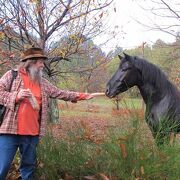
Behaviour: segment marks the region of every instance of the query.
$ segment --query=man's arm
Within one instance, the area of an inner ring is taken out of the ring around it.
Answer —
[[[12,92],[9,92],[9,90],[12,78],[13,78],[12,75],[11,69],[10,71],[8,71],[1,77],[0,82],[0,104],[1,104],[12,110],[14,110],[15,102],[17,94],[17,92],[16,91]]]
[[[58,88],[52,84],[48,81],[44,79],[43,80],[43,84],[45,88],[46,93],[48,94],[50,98],[54,98],[61,99],[65,101],[69,101],[76,102],[82,100],[87,100],[93,98],[93,96],[91,94],[87,93],[75,92],[66,90],[62,90]]]

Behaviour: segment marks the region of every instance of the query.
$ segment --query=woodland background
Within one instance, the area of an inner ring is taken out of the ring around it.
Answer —
[[[45,65],[45,76],[53,83],[62,89],[85,92],[104,92],[107,82],[119,65],[119,60],[117,56],[123,52],[132,55],[140,56],[155,64],[161,68],[175,85],[180,89],[180,31],[178,31],[180,24],[180,4],[175,1],[161,0],[147,0],[152,3],[152,7],[141,7],[157,18],[169,19],[168,24],[146,24],[139,22],[141,25],[153,30],[161,31],[174,37],[174,42],[170,43],[163,42],[163,39],[158,39],[152,46],[143,41],[139,46],[128,49],[118,46],[114,49],[103,51],[102,45],[116,38],[117,33],[121,32],[121,27],[117,30],[118,27],[113,28],[108,26],[108,18],[110,10],[116,12],[116,8],[113,4],[113,0],[7,0],[0,0],[0,75],[3,75],[7,70],[15,67],[19,62],[22,50],[32,46],[39,46],[45,51],[49,58]],[[62,102],[51,101],[50,120],[54,122],[59,122],[59,110],[60,112],[60,124],[49,124],[50,133],[42,141],[38,150],[39,152],[37,179],[50,179],[54,180],[61,179],[91,179],[95,180],[100,179],[106,180],[133,179],[179,179],[180,176],[179,171],[180,161],[179,152],[180,146],[168,147],[163,147],[160,152],[154,145],[152,137],[149,130],[143,120],[144,114],[144,109],[140,95],[136,88],[133,88],[127,92],[120,95],[118,99],[112,100],[105,98],[96,99],[89,102],[82,102],[75,104],[70,104]],[[20,159],[17,157],[8,176],[9,179],[20,179],[18,168]],[[97,37],[102,37],[102,43],[97,45],[94,40]],[[107,135],[107,128],[111,128],[113,135]],[[103,39],[102,33],[106,34],[107,39]],[[134,32],[137,37],[139,35]]]
[[[106,32],[108,36],[107,42],[116,37],[117,31],[107,26],[106,21],[109,11],[116,11],[116,7],[112,6],[113,1],[109,0],[104,1],[90,0],[64,1],[60,0],[56,1],[28,0],[19,1],[19,0],[10,1],[0,0],[0,70],[1,76],[6,70],[15,66],[19,61],[21,51],[31,46],[39,46],[45,50],[49,58],[45,69],[47,77],[51,79],[55,84],[63,89],[67,89],[86,92],[93,92],[104,91],[106,83],[118,66],[118,60],[117,55],[124,51],[129,54],[143,57],[153,63],[158,65],[170,78],[179,88],[180,68],[179,69],[180,50],[180,32],[171,30],[172,26],[179,26],[179,24],[168,24],[165,26],[155,24],[147,25],[152,29],[156,29],[172,35],[175,40],[173,43],[166,43],[159,39],[152,45],[149,45],[145,42],[131,49],[123,49],[121,46],[114,49],[109,49],[106,53],[101,49],[101,45],[96,45],[93,40],[96,36],[101,36],[101,33]],[[157,15],[157,18],[160,17],[176,19],[177,22],[180,22],[179,12],[168,4],[166,1],[156,0],[153,8],[148,10],[153,14]],[[166,17],[164,14],[166,11]]]

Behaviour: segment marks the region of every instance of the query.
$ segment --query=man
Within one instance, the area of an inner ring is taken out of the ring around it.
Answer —
[[[47,58],[42,49],[33,47],[26,50],[23,54],[20,65],[18,69],[18,74],[16,78],[13,82],[10,92],[8,91],[12,77],[12,73],[13,72],[9,71],[4,74],[0,80],[0,104],[6,106],[6,110],[3,121],[0,127],[0,180],[4,180],[7,174],[14,157],[18,148],[21,156],[20,172],[23,180],[28,180],[33,179],[33,173],[35,169],[36,161],[36,147],[39,140],[39,136],[43,136],[45,134],[46,124],[47,111],[48,107],[48,98],[54,98],[75,102],[81,100],[89,99],[93,98],[93,94],[66,91],[59,89],[53,85],[48,81],[42,77],[42,71],[44,67],[44,63]]]

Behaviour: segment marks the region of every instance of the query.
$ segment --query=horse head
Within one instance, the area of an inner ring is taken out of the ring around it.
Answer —
[[[135,61],[136,61],[135,57],[131,56],[128,55],[124,53],[124,57],[121,57],[119,54],[118,56],[121,61],[119,66],[117,70],[107,84],[106,89],[106,95],[111,98],[114,97],[120,93],[127,91],[130,88],[141,83],[141,74],[139,70],[135,65]]]

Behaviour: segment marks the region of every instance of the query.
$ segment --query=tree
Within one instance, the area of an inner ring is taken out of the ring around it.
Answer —
[[[180,34],[179,30],[180,22],[180,13],[179,8],[180,10],[180,4],[178,0],[174,0],[170,1],[166,0],[147,0],[143,5],[143,3],[139,6],[147,12],[151,12],[149,16],[147,15],[146,23],[138,22],[149,29],[150,30],[154,30],[163,32],[170,35],[174,37],[175,41],[174,43],[170,43],[166,45],[162,42],[158,41],[158,45],[156,41],[156,43],[154,47],[156,46],[160,48],[160,43],[161,45],[161,49],[164,48],[168,50],[169,51],[164,51],[163,57],[158,57],[164,60],[163,61],[167,60],[167,62],[163,64],[166,65],[166,70],[168,70],[169,74],[173,80],[178,86],[179,84],[179,70],[180,50],[180,39],[179,41]]]
[[[63,78],[66,79],[66,82],[61,80],[59,81],[65,83],[71,88],[75,87],[80,90],[83,91],[89,92],[96,91],[104,91],[105,81],[106,74],[105,65],[108,60],[106,56],[98,46],[91,40],[86,40],[81,44],[79,48],[79,52],[73,55],[71,55],[70,59],[72,59],[72,62],[66,61],[56,68],[58,69],[60,68],[64,70],[59,74],[61,79]],[[86,37],[83,38],[86,39]]]
[[[89,38],[91,38],[99,34],[102,30],[101,28],[103,16],[105,16],[105,9],[111,4],[112,0],[99,1],[95,0],[78,0],[74,1],[70,0],[66,1],[60,0],[22,0],[24,1],[16,0],[0,0],[0,13],[1,35],[3,37],[1,40],[5,45],[9,47],[9,51],[12,51],[12,49],[16,49],[20,50],[24,49],[26,45],[37,45],[46,50],[49,54],[55,49],[52,49],[52,45],[63,37],[66,36],[70,36],[75,39],[78,35],[79,40],[71,41],[62,51],[63,56],[74,53],[78,51],[78,47],[81,42],[81,36],[84,35]]]
[[[178,0],[174,0],[170,1],[166,0],[147,0],[143,3],[141,3],[140,7],[147,12],[151,14],[149,15],[147,15],[146,23],[141,22],[137,21],[141,24],[146,27],[150,30],[154,30],[161,31],[165,33],[169,34],[175,37],[177,36],[177,29],[179,28],[180,22],[180,13],[179,11],[180,5]]]
[[[116,48],[108,53],[108,56],[109,58],[113,58],[123,52],[123,48],[122,47],[118,47],[118,45]]]
[[[53,76],[51,65],[57,62],[57,63],[71,55],[78,52],[79,46],[82,42],[82,38],[84,35],[89,38],[94,37],[98,35],[103,31],[102,26],[102,20],[106,15],[107,8],[111,4],[113,0],[74,0],[76,1],[68,0],[66,1],[64,0],[9,0],[0,0],[0,39],[1,47],[0,51],[1,55],[6,54],[7,58],[12,61],[11,62],[19,59],[19,50],[23,50],[28,46],[39,46],[46,51],[50,58],[49,63],[45,66],[49,76]],[[71,36],[71,41],[67,44],[65,44],[61,50],[57,55],[57,57],[52,57],[51,56],[55,50],[55,45],[61,38],[66,36],[69,37]]]

